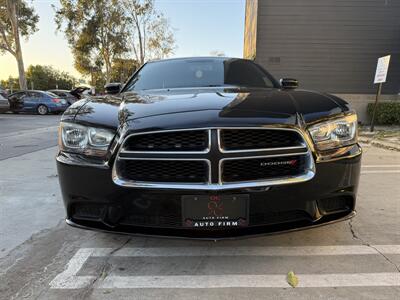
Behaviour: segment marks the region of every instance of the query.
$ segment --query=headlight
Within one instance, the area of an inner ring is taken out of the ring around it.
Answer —
[[[99,128],[89,127],[74,123],[61,122],[59,132],[59,146],[62,151],[75,153],[79,153],[87,155],[98,156],[104,156],[115,134],[109,130]]]
[[[353,144],[357,142],[357,118],[356,114],[352,114],[345,117],[333,120],[318,123],[309,127],[308,129],[316,147],[319,150],[327,150],[337,148],[344,146]]]

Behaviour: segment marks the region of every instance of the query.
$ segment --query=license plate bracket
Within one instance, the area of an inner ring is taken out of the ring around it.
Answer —
[[[185,195],[181,197],[182,205],[182,221],[183,227],[187,227],[197,229],[230,228],[243,227],[248,226],[249,220],[249,195],[245,194],[225,194],[221,195]]]

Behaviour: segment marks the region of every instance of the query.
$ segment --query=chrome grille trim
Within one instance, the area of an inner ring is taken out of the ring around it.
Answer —
[[[256,156],[236,157],[228,158],[224,158],[219,161],[219,185],[235,184],[235,182],[224,182],[222,178],[223,176],[223,163],[230,160],[236,160],[257,159],[268,158],[277,157],[296,156],[300,156],[305,155],[309,156],[309,152],[303,152],[299,153],[294,153],[280,154],[270,155]],[[263,182],[267,180],[262,180],[242,181],[242,183]],[[313,166],[310,162],[306,169],[313,169]],[[309,162],[313,161],[311,160],[313,159],[309,158]],[[295,177],[297,176],[292,176]]]
[[[187,161],[201,161],[206,163],[208,167],[208,182],[204,184],[204,185],[208,185],[211,184],[211,163],[209,160],[205,159],[194,159],[196,158],[190,159],[174,158],[169,159],[165,158],[134,158],[120,157],[117,159],[126,160],[146,160],[173,161],[180,161],[178,160]],[[134,187],[152,187],[155,185],[159,187],[160,188],[166,188],[162,186],[168,186],[177,184],[182,185],[203,185],[203,184],[199,183],[177,183],[157,182],[135,181],[129,181],[129,182],[133,183],[134,182],[135,183]],[[117,176],[115,165],[114,163],[113,174],[113,179],[116,184],[115,180],[114,175]],[[119,179],[118,177],[118,182],[128,182],[128,181]],[[131,186],[133,185],[129,185],[121,184],[119,185],[126,186]],[[115,169],[115,174],[114,172]]]
[[[209,153],[211,148],[211,129],[207,128],[195,128],[191,129],[187,129],[167,130],[163,130],[147,132],[142,132],[130,134],[125,138],[121,147],[121,149],[120,153],[133,154],[147,154],[151,153],[158,154],[202,154]],[[143,135],[162,133],[175,132],[179,132],[181,131],[207,131],[208,140],[208,144],[207,148],[202,151],[135,151],[125,150],[124,147],[125,144],[128,139],[134,136]]]
[[[303,135],[299,133],[299,131],[295,129],[287,128],[282,128],[270,127],[266,128],[262,127],[246,127],[242,128],[232,127],[224,127],[222,128],[218,128],[217,131],[218,143],[219,151],[222,153],[243,153],[254,152],[277,151],[282,151],[289,150],[302,149],[307,148]],[[227,129],[234,129],[257,130],[269,130],[286,131],[290,131],[298,133],[301,138],[303,139],[303,143],[298,146],[284,147],[258,148],[254,149],[230,150],[226,150],[223,148],[221,136],[221,131]]]
[[[112,170],[112,178],[115,184],[125,187],[159,189],[207,190],[217,191],[246,188],[256,188],[273,186],[305,182],[311,180],[315,175],[315,164],[310,147],[310,142],[305,132],[297,128],[277,127],[210,127],[208,128],[196,128],[171,130],[153,131],[130,134],[122,140],[121,146],[117,154]],[[117,167],[118,160],[125,160],[123,159],[144,160],[185,160],[183,161],[197,160],[206,161],[208,168],[208,177],[209,179],[207,183],[158,182],[151,182],[135,181],[121,178],[118,172]],[[222,170],[223,162],[232,159],[240,159],[263,158],[292,156],[294,155],[306,155],[309,157],[307,166],[302,174],[294,176],[278,177],[273,179],[235,182],[222,182]],[[204,151],[126,151],[123,147],[128,138],[134,135],[181,131],[192,131],[195,130],[208,130],[209,147]],[[232,150],[224,151],[221,146],[220,139],[220,130],[227,129],[288,130],[297,132],[303,140],[303,145],[300,146],[260,149]],[[212,180],[212,169],[211,160],[206,158],[196,158],[196,156],[204,156],[210,153],[212,147],[217,147],[220,154],[227,154],[218,160],[218,175],[217,182]],[[304,150],[304,152],[298,152],[274,154],[264,154],[267,152],[287,151],[288,150]],[[212,145],[212,132],[214,129],[217,133],[218,145]],[[167,155],[176,155],[176,157],[170,158],[155,158],[156,154]],[[130,154],[152,155],[152,157],[125,157]],[[179,155],[193,155],[193,158],[179,158]],[[232,157],[228,157],[234,154],[238,155],[248,153],[248,156]],[[126,155],[122,158],[120,154]],[[250,156],[250,151],[254,154]],[[260,152],[258,156],[256,152]]]

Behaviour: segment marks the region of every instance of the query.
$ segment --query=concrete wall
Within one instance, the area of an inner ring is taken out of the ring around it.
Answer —
[[[265,0],[259,1],[247,0],[246,11],[248,15],[246,19],[246,28],[253,26],[248,17],[250,14],[254,14],[254,2],[258,4],[257,12],[256,49],[252,51],[245,51],[245,56],[249,53],[256,52],[256,61],[262,64],[277,78],[286,77],[292,77],[299,80],[301,88],[321,90],[332,93],[355,94],[374,94],[376,89],[373,82],[377,58],[388,54],[392,55],[391,63],[389,68],[388,81],[383,88],[383,94],[398,94],[400,90],[400,0]],[[254,30],[245,30],[245,32],[254,33]]]
[[[376,96],[371,94],[335,94],[339,97],[347,101],[357,113],[358,121],[364,124],[370,124],[370,118],[367,114],[367,107],[368,103],[374,103]],[[400,101],[400,95],[382,95],[378,103],[396,101]]]

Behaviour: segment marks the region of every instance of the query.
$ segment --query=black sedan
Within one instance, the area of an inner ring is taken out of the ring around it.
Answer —
[[[147,63],[138,70],[121,89],[117,84],[110,85],[106,96],[83,99],[72,105],[63,115],[60,126],[59,151],[57,158],[58,173],[67,215],[67,223],[76,227],[127,233],[177,236],[195,238],[223,238],[291,230],[316,226],[354,217],[361,158],[361,149],[357,141],[357,117],[344,100],[329,94],[297,89],[297,80],[284,79],[279,82],[260,66],[252,61],[232,58],[207,58],[203,57],[155,61]]]

